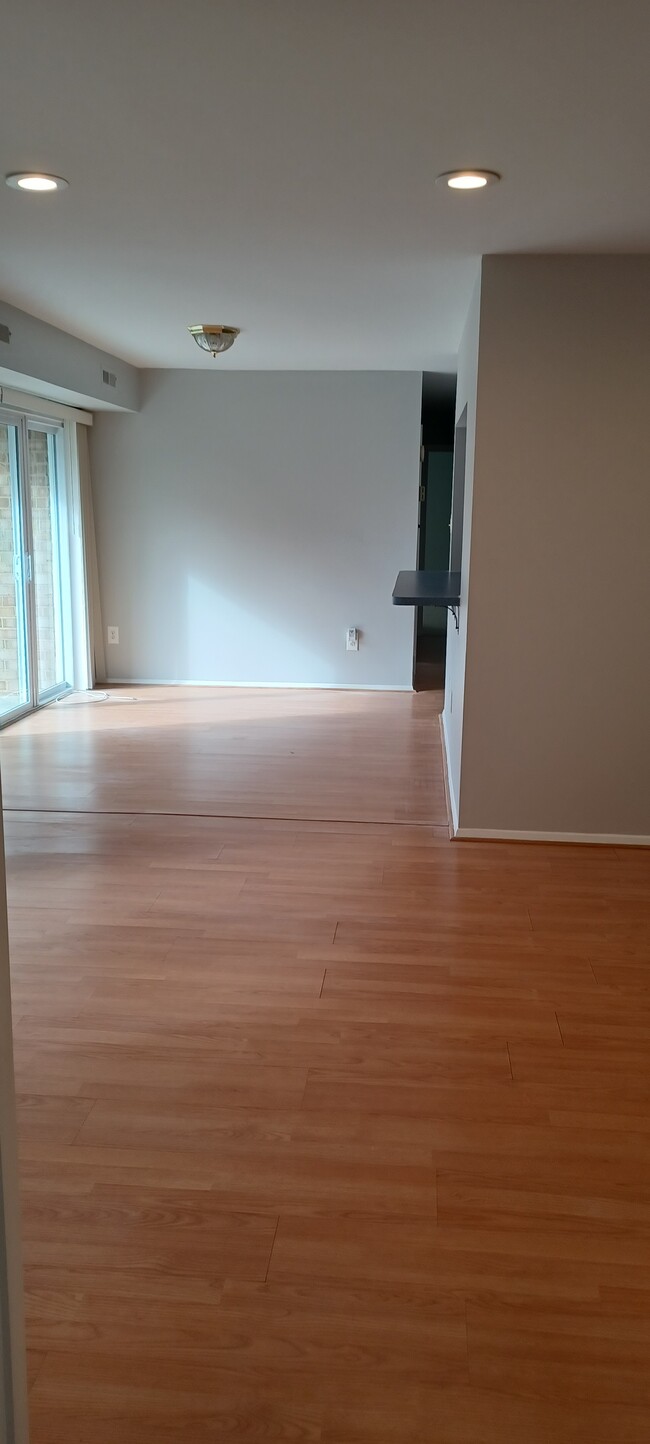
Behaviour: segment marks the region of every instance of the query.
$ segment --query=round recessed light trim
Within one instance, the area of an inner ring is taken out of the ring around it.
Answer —
[[[464,192],[482,189],[501,180],[501,174],[490,170],[474,169],[450,171],[443,173],[436,178],[436,183],[445,185],[454,190]]]
[[[68,181],[61,177],[44,173],[28,172],[11,173],[5,177],[6,184],[14,189],[35,193],[48,193],[63,190],[68,187]]]

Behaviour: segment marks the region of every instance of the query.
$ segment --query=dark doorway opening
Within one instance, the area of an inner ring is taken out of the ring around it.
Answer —
[[[423,377],[421,425],[422,429],[421,476],[418,539],[418,568],[423,570],[446,571],[450,566],[452,496],[456,379],[455,374],[424,372]],[[426,607],[417,609],[416,618],[414,684],[416,690],[441,690],[444,685],[447,621],[447,611],[442,608]]]

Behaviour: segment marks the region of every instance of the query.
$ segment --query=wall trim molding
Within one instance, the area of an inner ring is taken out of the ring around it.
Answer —
[[[96,679],[94,690],[102,690],[105,686],[120,685],[128,686],[195,687],[227,688],[247,690],[330,690],[412,693],[414,689],[411,684],[372,684],[336,682],[327,683],[299,682],[237,682],[217,680],[118,677],[111,676],[104,679]]]
[[[504,829],[488,829],[461,827],[456,830],[455,837],[460,840],[482,840],[590,845],[650,847],[650,835],[603,834],[541,831],[528,831]]]
[[[444,709],[440,716],[440,731],[442,744],[443,762],[443,775],[445,787],[445,793],[449,817],[449,828],[450,838],[454,839],[459,836],[458,815],[458,807],[452,783],[449,762],[449,750]]]
[[[65,421],[74,421],[92,427],[94,419],[92,412],[84,410],[49,399],[36,393],[31,393],[9,388],[0,383],[0,405],[10,410],[25,412],[32,417]]]

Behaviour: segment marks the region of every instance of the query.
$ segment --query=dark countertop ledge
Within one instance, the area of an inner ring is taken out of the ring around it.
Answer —
[[[392,596],[393,604],[403,606],[440,606],[447,607],[458,606],[460,599],[460,572],[443,572],[421,570],[417,571],[399,571]]]

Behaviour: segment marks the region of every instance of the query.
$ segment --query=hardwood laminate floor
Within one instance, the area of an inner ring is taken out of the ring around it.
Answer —
[[[33,1444],[271,1444],[640,1444],[650,1437],[650,853],[641,850],[448,842],[435,695],[137,690],[139,702],[72,702],[11,728],[0,741],[6,814],[17,1078],[19,1094]]]
[[[149,686],[110,689],[106,700],[81,701],[75,696],[35,714],[3,734],[2,753],[5,767],[4,808],[143,813],[169,813],[363,822],[425,822],[447,826],[437,730],[432,735],[431,714],[440,706],[440,693],[431,698],[399,693]]]

